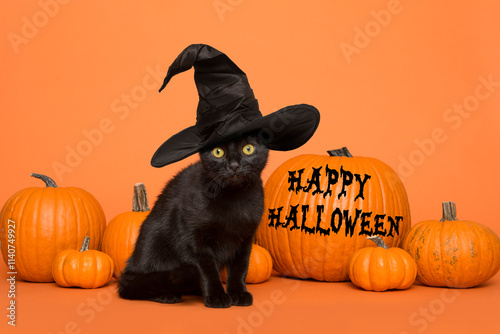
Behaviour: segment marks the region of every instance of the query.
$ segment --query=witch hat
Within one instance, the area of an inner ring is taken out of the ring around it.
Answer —
[[[263,116],[259,110],[258,103],[249,84],[245,73],[223,53],[207,45],[201,44],[192,44],[182,51],[169,68],[160,91],[164,89],[174,75],[188,70],[194,66],[194,77],[199,96],[196,124],[172,136],[159,147],[151,159],[151,166],[160,167],[176,162],[200,151],[253,131],[258,131],[260,137],[267,142],[269,149],[283,151],[291,150],[299,147],[308,141],[314,133],[319,123],[320,116],[318,111],[315,107],[304,104],[289,106],[268,115]]]

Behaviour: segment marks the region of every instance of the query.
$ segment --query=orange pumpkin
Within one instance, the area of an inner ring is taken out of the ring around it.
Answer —
[[[387,165],[375,158],[352,157],[346,148],[339,150],[329,151],[330,156],[312,155],[300,155],[285,162],[274,171],[267,181],[265,187],[265,211],[256,235],[256,243],[267,249],[272,257],[274,269],[282,275],[303,278],[311,278],[322,281],[348,281],[348,259],[353,252],[369,245],[366,236],[379,235],[389,247],[398,246],[411,225],[409,205],[405,189],[397,174]]]
[[[393,247],[389,249],[378,235],[374,237],[367,237],[376,243],[378,247],[368,247],[358,250],[352,254],[349,260],[349,276],[353,284],[366,290],[379,291],[385,291],[389,289],[407,289],[414,283],[417,272],[417,268],[415,262],[411,256],[401,248]]]
[[[9,263],[9,246],[15,246],[15,268],[20,279],[36,282],[53,282],[51,270],[54,258],[58,252],[70,248],[75,249],[86,235],[90,236],[92,240],[89,247],[93,249],[99,249],[106,222],[103,210],[98,201],[89,193],[81,188],[71,187],[58,187],[54,181],[46,176],[38,174],[31,174],[31,176],[42,180],[47,184],[45,188],[32,187],[21,190],[8,199],[0,213],[0,243],[4,262]]]
[[[262,247],[257,245],[253,244],[250,256],[248,272],[245,281],[247,283],[261,283],[267,280],[271,276],[272,270],[272,260],[270,255],[268,251]],[[224,267],[221,272],[221,280],[226,283],[227,277],[227,271]]]
[[[71,249],[65,250],[57,254],[54,260],[52,268],[52,274],[55,281],[59,286],[66,287],[97,288],[108,283],[112,277],[113,273],[113,260],[106,254],[100,251],[88,249],[90,238],[85,237],[80,251]]]
[[[134,186],[133,204],[133,208],[131,212],[125,212],[118,215],[110,221],[105,230],[102,245],[102,250],[112,258],[114,262],[114,277],[118,279],[125,266],[128,259],[132,254],[142,223],[146,218],[150,211],[148,204],[147,193],[144,184],[139,183]]]
[[[456,205],[452,202],[443,202],[443,217],[440,221],[436,220],[430,220],[421,222],[412,227],[404,240],[403,247],[415,260],[418,268],[417,281],[430,286],[443,286],[457,288],[466,288],[476,286],[487,281],[495,275],[500,268],[500,239],[491,229],[481,224],[456,218]]]

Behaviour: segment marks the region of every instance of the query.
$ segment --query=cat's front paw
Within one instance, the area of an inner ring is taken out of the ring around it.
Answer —
[[[224,293],[222,294],[207,296],[206,296],[204,300],[205,304],[207,307],[218,308],[225,308],[230,307],[232,303],[231,298],[228,294]]]
[[[251,293],[247,292],[242,292],[238,293],[232,293],[230,296],[232,301],[232,305],[239,306],[248,306],[252,305],[253,301],[253,297]]]

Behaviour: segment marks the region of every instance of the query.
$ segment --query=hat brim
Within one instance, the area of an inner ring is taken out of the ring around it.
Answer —
[[[231,140],[250,132],[258,131],[259,137],[265,141],[271,150],[286,151],[295,149],[306,143],[312,136],[315,132],[319,124],[320,118],[319,112],[315,107],[305,104],[300,104],[286,107],[250,122],[241,128],[227,135],[216,142],[205,143],[201,142],[197,133],[196,126],[189,127],[171,137],[160,146],[154,154],[151,161],[152,167],[162,167],[181,160],[190,156],[205,148],[208,148],[222,142]]]

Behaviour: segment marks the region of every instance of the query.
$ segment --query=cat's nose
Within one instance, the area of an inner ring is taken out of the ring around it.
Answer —
[[[236,162],[233,162],[229,163],[229,168],[235,173],[237,172],[240,166],[240,164]]]

